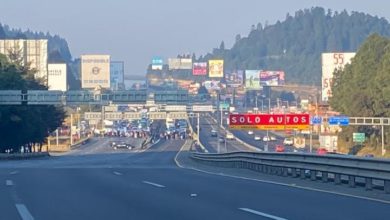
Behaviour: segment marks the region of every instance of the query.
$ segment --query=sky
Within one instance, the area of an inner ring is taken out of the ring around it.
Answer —
[[[145,75],[147,67],[153,56],[161,56],[166,62],[168,58],[183,54],[194,53],[198,56],[203,55],[220,45],[221,41],[225,41],[225,47],[229,48],[233,45],[236,35],[247,36],[251,26],[260,22],[272,24],[279,20],[283,22],[288,12],[292,16],[297,10],[319,6],[336,11],[346,10],[363,12],[390,20],[390,0],[373,0],[369,1],[357,0],[298,0],[294,1],[286,0],[274,0],[270,1],[254,0],[124,0],[28,0],[1,0],[0,9],[0,23],[8,25],[13,28],[29,29],[35,31],[41,31],[59,35],[67,40],[73,58],[77,58],[83,54],[111,54],[111,60],[125,61],[125,75]]]

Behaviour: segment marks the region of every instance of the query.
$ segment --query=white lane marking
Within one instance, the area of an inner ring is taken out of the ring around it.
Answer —
[[[265,217],[270,219],[277,220],[287,220],[287,219],[275,216],[265,213],[254,210],[247,208],[239,208],[239,210],[240,210],[254,214]]]
[[[143,183],[151,185],[157,187],[162,188],[166,187],[160,184],[155,183],[147,181],[143,181]]]
[[[124,174],[121,173],[116,171],[112,172],[116,175],[120,176]]]
[[[17,174],[20,172],[18,171],[13,171],[8,174],[12,175]]]
[[[11,180],[6,180],[6,186],[12,186],[13,185],[13,181]]]
[[[33,216],[31,214],[28,210],[26,206],[23,204],[15,204],[16,207],[18,211],[20,216],[21,216],[22,220],[34,220]]]

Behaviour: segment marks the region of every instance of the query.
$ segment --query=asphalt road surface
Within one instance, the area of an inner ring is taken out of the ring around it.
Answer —
[[[163,140],[145,151],[141,149],[116,151],[109,147],[110,139],[98,138],[74,151],[44,159],[17,161],[0,161],[0,219],[35,219],[39,220],[66,219],[209,219],[272,219],[277,220],[290,219],[325,219],[365,219],[387,219],[390,214],[390,204],[318,192],[272,184],[215,175],[177,167],[174,159],[185,140]]]

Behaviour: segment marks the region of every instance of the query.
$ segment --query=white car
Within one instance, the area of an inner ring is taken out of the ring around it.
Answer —
[[[231,133],[226,133],[226,139],[231,140],[235,139],[234,138],[234,135]]]
[[[255,137],[254,135],[254,140],[259,141],[261,140],[261,137],[257,135]]]
[[[292,146],[293,144],[293,139],[291,138],[285,138],[283,142],[284,145],[288,145]]]
[[[249,130],[248,133],[248,135],[253,135],[255,133],[251,130]]]
[[[264,136],[263,139],[264,142],[267,142],[271,140],[269,136]]]
[[[270,136],[270,140],[272,141],[276,141],[276,137],[274,136]]]

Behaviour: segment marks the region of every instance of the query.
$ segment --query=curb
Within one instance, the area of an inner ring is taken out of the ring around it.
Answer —
[[[37,152],[39,153],[34,153],[16,154],[0,154],[0,160],[21,160],[28,159],[41,158],[48,157],[51,155],[47,152]]]

